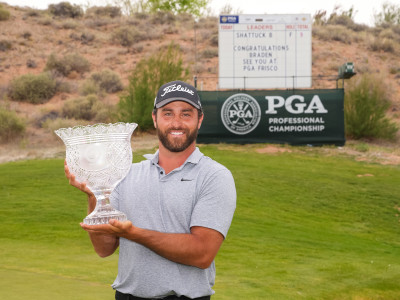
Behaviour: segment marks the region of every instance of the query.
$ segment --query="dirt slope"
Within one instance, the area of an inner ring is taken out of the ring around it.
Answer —
[[[37,125],[39,120],[51,111],[59,111],[65,100],[79,97],[79,87],[90,74],[108,68],[119,74],[125,87],[128,83],[129,76],[139,60],[153,53],[173,41],[180,45],[186,66],[190,69],[191,77],[196,73],[199,77],[199,87],[205,90],[215,90],[218,82],[218,19],[214,17],[201,18],[197,23],[189,16],[184,15],[178,16],[159,15],[154,17],[149,16],[121,17],[114,18],[94,16],[77,19],[64,19],[52,17],[45,11],[35,11],[28,8],[13,7],[3,4],[6,9],[11,12],[10,20],[0,22],[0,104],[10,107],[28,122],[26,137],[12,143],[0,145],[0,163],[14,158],[54,156],[54,153],[62,155],[63,149],[59,140],[52,132]],[[313,88],[335,88],[336,81],[318,80],[318,76],[336,76],[338,67],[349,60],[355,63],[357,73],[372,73],[381,75],[391,92],[393,105],[390,112],[391,116],[399,120],[400,98],[400,55],[398,41],[394,52],[379,52],[370,50],[370,42],[377,33],[372,30],[357,33],[353,43],[331,40],[324,40],[318,35],[313,35],[312,47],[313,51]],[[48,58],[53,53],[60,56],[70,53],[78,53],[90,61],[91,71],[84,74],[73,73],[63,80],[72,87],[69,92],[59,93],[45,104],[35,105],[7,100],[7,88],[13,79],[21,75],[29,73],[37,74],[43,72]],[[140,34],[140,38],[130,46],[123,46],[113,38],[119,29],[135,27]],[[120,100],[118,94],[107,94],[101,100],[106,103],[115,104]],[[144,145],[156,145],[156,141],[150,138],[141,137]]]

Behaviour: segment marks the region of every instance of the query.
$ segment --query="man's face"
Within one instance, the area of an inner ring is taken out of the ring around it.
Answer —
[[[202,115],[199,120],[197,109],[185,102],[181,101],[174,101],[158,109],[156,115],[153,114],[153,121],[156,128],[158,137],[162,145],[171,152],[181,152],[185,150],[190,146],[194,144],[197,137],[198,129],[200,128],[203,117]]]

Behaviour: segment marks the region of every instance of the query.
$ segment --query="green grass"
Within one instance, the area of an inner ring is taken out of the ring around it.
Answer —
[[[257,154],[253,147],[233,146],[224,151],[218,146],[209,145],[200,147],[204,153],[227,166],[234,174],[238,195],[237,208],[229,234],[216,259],[217,273],[214,300],[239,299],[400,299],[400,225],[399,220],[400,168],[354,161],[350,158],[320,155],[317,150],[276,154]],[[80,192],[70,186],[63,175],[63,160],[36,160],[0,164],[0,189],[2,196],[0,211],[0,299],[113,299],[113,292],[110,286],[117,272],[117,254],[105,259],[98,258],[92,249],[86,233],[80,228],[79,223],[86,215],[86,199]],[[139,154],[135,154],[134,161],[140,160]]]

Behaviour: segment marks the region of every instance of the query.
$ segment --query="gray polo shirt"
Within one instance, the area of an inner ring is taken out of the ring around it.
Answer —
[[[158,164],[158,152],[153,155],[146,155],[147,160],[133,164],[128,174],[115,189],[111,197],[111,204],[117,209],[125,213],[134,226],[162,232],[175,233],[190,233],[191,226],[200,226],[215,229],[226,237],[236,205],[236,193],[234,181],[230,171],[210,158],[205,156],[196,148],[183,165],[166,175],[164,171]],[[194,298],[214,294],[213,287],[215,279],[215,266],[214,261],[207,270],[176,263],[162,257],[145,247],[124,238],[120,238],[118,275],[112,287],[123,293],[146,298],[159,298],[174,294]]]

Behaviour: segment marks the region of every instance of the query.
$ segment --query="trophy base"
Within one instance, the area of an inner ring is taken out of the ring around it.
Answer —
[[[114,219],[122,222],[127,220],[127,216],[123,213],[119,211],[114,209],[111,205],[108,204],[98,209],[96,209],[83,220],[83,224],[84,223],[88,225],[95,225],[108,224],[111,219]]]

